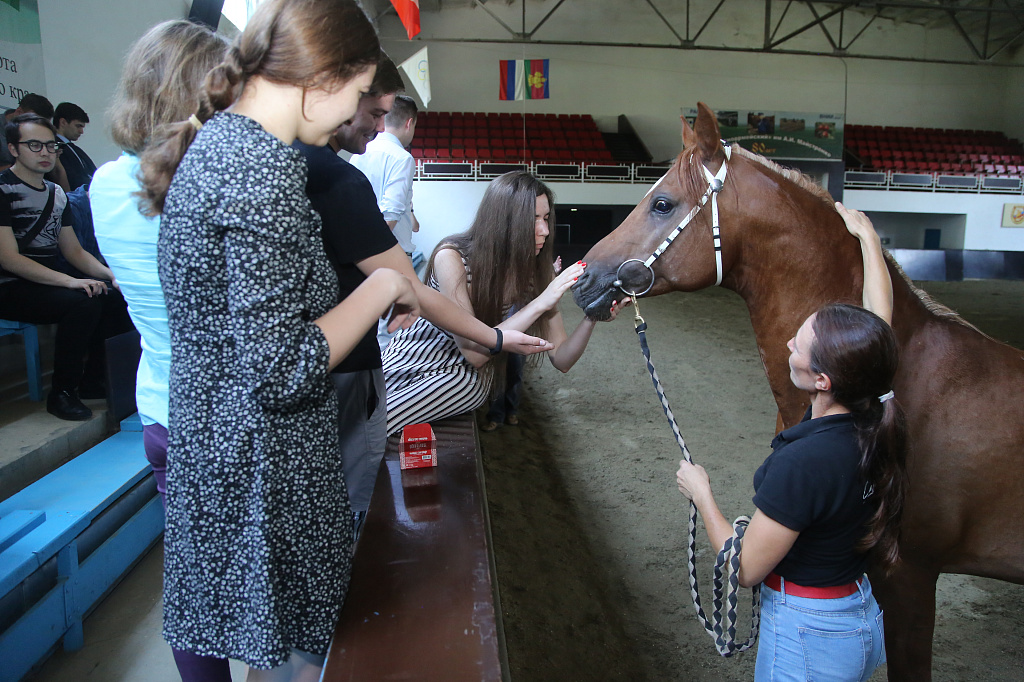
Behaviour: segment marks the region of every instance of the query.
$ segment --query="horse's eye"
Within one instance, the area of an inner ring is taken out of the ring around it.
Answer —
[[[656,212],[663,215],[671,212],[674,207],[671,202],[663,198],[655,199],[652,209]]]

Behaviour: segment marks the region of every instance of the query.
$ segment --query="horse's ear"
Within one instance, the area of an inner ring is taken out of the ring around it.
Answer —
[[[696,134],[689,124],[685,116],[681,116],[682,126],[682,138],[683,148],[686,149],[695,146],[697,142]]]
[[[717,119],[709,107],[702,102],[698,102],[698,115],[694,127],[696,142],[699,148],[701,157],[706,161],[713,161],[716,157],[724,154],[721,145],[720,131]]]

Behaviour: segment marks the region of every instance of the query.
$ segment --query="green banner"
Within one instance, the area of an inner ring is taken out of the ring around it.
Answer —
[[[844,114],[829,113],[787,112],[756,110],[723,110],[716,113],[722,138],[731,143],[735,143],[751,151],[772,159],[842,160]],[[692,125],[698,112],[695,108],[684,109],[683,114]]]
[[[27,93],[36,93],[45,95],[46,91],[37,0],[0,0],[0,110],[16,107],[20,99]]]

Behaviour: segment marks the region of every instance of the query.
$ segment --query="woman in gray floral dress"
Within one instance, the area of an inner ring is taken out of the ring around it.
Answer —
[[[418,310],[407,279],[389,269],[372,278],[339,305],[336,279],[323,251],[319,219],[305,198],[306,164],[290,144],[295,138],[321,146],[333,130],[354,113],[360,92],[369,85],[379,53],[378,41],[361,10],[350,0],[275,0],[261,6],[229,53],[207,80],[205,100],[193,121],[174,127],[142,157],[144,184],[153,211],[162,212],[158,270],[166,298],[172,347],[165,550],[164,635],[173,647],[203,655],[242,659],[250,665],[250,679],[316,679],[347,587],[352,545],[350,515],[339,453],[336,398],[327,373],[394,302],[410,325]]]

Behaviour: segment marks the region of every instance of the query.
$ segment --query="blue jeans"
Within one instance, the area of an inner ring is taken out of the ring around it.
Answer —
[[[857,592],[847,597],[832,599],[816,599],[786,595],[784,581],[780,592],[762,585],[760,638],[755,667],[755,682],[806,681],[865,682],[877,666],[885,661],[882,614],[872,592],[869,580],[865,575]]]

